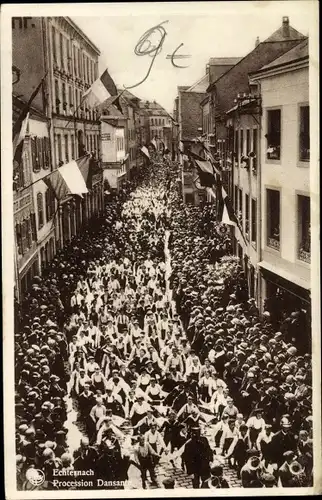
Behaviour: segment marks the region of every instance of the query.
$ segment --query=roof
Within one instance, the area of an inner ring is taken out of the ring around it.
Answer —
[[[301,40],[306,37],[291,26],[289,26],[287,21],[287,35],[286,33],[283,25],[264,41],[265,42],[276,42],[288,40]]]
[[[300,40],[287,40],[289,41],[271,42],[262,42],[234,66],[208,87],[207,92],[213,92],[215,95],[215,105],[218,115],[223,116],[234,104],[237,93],[245,93],[249,92],[249,75],[257,72],[262,68],[278,58],[300,43]]]
[[[192,91],[199,92],[205,92],[209,84],[209,74],[206,74],[199,80],[190,87],[187,90],[187,91],[192,92]]]
[[[222,65],[220,66],[229,65],[234,65],[238,63],[242,58],[243,57],[217,57],[219,58],[213,57],[215,58],[210,58],[209,63],[209,65]]]
[[[130,92],[128,90],[117,87],[118,92],[122,93],[122,96],[127,99],[130,100],[135,100],[140,101],[142,100]]]
[[[309,52],[308,45],[309,41],[307,37],[300,43],[281,56],[276,59],[270,63],[262,67],[259,71],[261,71],[292,63],[309,57]]]
[[[63,18],[73,27],[73,28],[87,43],[94,51],[98,56],[101,55],[100,49],[94,44],[84,32],[76,23],[74,20],[67,16]]]

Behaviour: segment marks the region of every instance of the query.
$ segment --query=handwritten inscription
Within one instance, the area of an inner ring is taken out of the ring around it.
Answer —
[[[159,24],[151,28],[144,33],[140,38],[138,42],[135,47],[134,51],[135,55],[140,56],[148,56],[153,57],[149,67],[146,75],[141,81],[134,85],[124,88],[127,89],[132,89],[140,85],[148,78],[150,74],[155,60],[157,55],[161,53],[164,41],[167,33],[163,25],[169,22],[168,21],[164,21]],[[166,58],[171,60],[172,65],[177,68],[187,68],[187,66],[182,66],[175,64],[174,60],[176,59],[189,58],[189,55],[183,55],[177,54],[178,50],[183,46],[182,42],[174,51],[172,54],[167,56]]]

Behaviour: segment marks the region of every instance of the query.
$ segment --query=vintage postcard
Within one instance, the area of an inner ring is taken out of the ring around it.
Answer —
[[[103,498],[304,495],[321,493],[321,460],[319,222],[318,3],[314,1],[192,2],[3,5],[1,21],[2,99],[2,207],[5,483],[6,499]]]

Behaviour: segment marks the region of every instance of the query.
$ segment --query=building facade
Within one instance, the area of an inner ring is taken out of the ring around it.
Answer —
[[[31,284],[33,277],[39,274],[39,256],[37,244],[37,230],[35,208],[33,187],[32,186],[32,164],[31,141],[28,135],[24,142],[21,162],[13,164],[13,205],[14,225],[15,247],[14,257],[15,269],[15,298],[19,301]],[[15,122],[22,110],[24,103],[20,98],[13,96],[13,121]]]
[[[171,130],[172,126],[172,118],[166,110],[159,104],[155,101],[141,101],[140,106],[143,125],[145,129],[142,139],[142,145],[148,145],[152,140],[156,141],[158,150],[163,148],[163,143],[169,150],[169,134],[168,130]]]
[[[61,165],[82,157],[87,153],[92,153],[97,165],[100,157],[100,124],[97,113],[86,108],[81,102],[81,97],[97,76],[99,51],[95,46],[69,17],[20,17],[12,18],[12,51],[13,65],[18,71],[14,86],[14,107],[21,108],[20,101],[26,103],[33,91],[43,78],[43,85],[33,102],[25,144],[25,161],[31,174],[24,177],[24,197],[28,191],[32,192],[35,242],[37,242],[37,266],[35,263],[33,274],[41,274],[42,270],[53,257],[57,249],[61,248],[71,240],[92,217],[99,214],[103,209],[103,177],[98,167],[93,177],[92,188],[82,199],[71,197],[61,200],[58,207],[42,179]],[[25,231],[16,235],[18,244]],[[29,191],[26,186],[26,177],[32,185]]]
[[[308,317],[310,309],[310,293],[311,273],[310,264],[311,244],[310,155],[309,63],[308,48],[308,39],[303,42],[276,60],[262,68],[254,77],[259,83],[261,90],[263,113],[263,132],[260,143],[261,153],[261,173],[260,178],[261,200],[260,263],[259,261],[261,304],[265,304],[278,292],[284,307],[288,312],[297,311],[305,312]]]
[[[125,134],[126,124],[126,117],[119,112],[113,105],[107,109],[102,108],[101,123],[101,153],[103,176],[107,189],[117,190],[121,187],[122,181],[126,180],[127,168],[126,162],[122,163],[126,155],[126,138]]]
[[[220,155],[223,172],[223,180],[229,195],[233,202],[235,211],[238,216],[242,233],[236,225],[233,230],[233,244],[235,255],[239,257],[248,280],[250,293],[262,307],[261,288],[259,280],[258,264],[261,260],[261,236],[260,223],[262,215],[261,192],[261,156],[260,146],[262,138],[262,105],[259,84],[252,78],[252,74],[297,46],[305,39],[303,35],[290,26],[288,17],[283,17],[281,26],[267,39],[262,42],[256,41],[254,49],[208,86],[207,93],[208,98],[202,102],[205,109],[204,118],[206,130],[213,134],[212,143],[214,149]],[[213,108],[208,111],[207,106]],[[210,116],[207,120],[208,112]]]

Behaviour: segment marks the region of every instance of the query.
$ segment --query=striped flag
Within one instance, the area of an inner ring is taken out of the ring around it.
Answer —
[[[28,101],[22,110],[20,114],[13,127],[13,155],[15,163],[20,164],[21,162],[23,146],[23,142],[26,134],[29,117],[30,109],[33,101],[38,94],[41,87],[42,87],[45,77],[43,77],[39,84],[33,92],[30,97]]]
[[[150,159],[150,155],[148,150],[146,146],[144,146],[140,149],[141,151],[146,157]]]
[[[214,185],[216,181],[215,178],[213,169],[211,163],[205,160],[201,161],[199,160],[195,160],[195,164],[196,164],[199,177],[201,186],[208,187],[210,187]]]
[[[83,194],[88,192],[84,176],[87,170],[86,163],[82,164],[83,157],[82,159],[72,161],[62,166],[43,179],[43,180],[54,193],[56,197],[59,201],[72,194],[82,196]],[[81,171],[79,166],[80,164],[83,169],[84,174]],[[89,164],[89,156],[87,160]]]
[[[108,104],[116,106],[121,113],[123,113],[121,105],[119,99],[119,95],[115,83],[109,73],[107,68],[103,73],[98,79],[94,81],[90,88],[83,94],[83,100],[85,100],[90,108],[94,108],[108,100]]]
[[[157,149],[157,144],[155,138],[153,138],[150,143],[154,148],[156,151]]]
[[[221,197],[219,198],[218,217],[220,221],[224,224],[232,225],[234,226],[238,225],[238,221],[236,216],[231,202],[224,188],[221,185]]]

